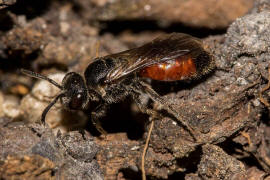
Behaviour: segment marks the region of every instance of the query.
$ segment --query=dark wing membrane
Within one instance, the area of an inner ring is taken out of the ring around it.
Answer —
[[[140,47],[104,57],[117,59],[123,61],[120,63],[107,74],[105,82],[109,83],[119,79],[132,73],[142,69],[143,68],[155,64],[171,60],[173,60],[178,57],[188,54],[193,53],[191,54],[198,52],[202,50],[201,41],[198,39],[189,35],[180,33],[171,33],[173,34],[166,35],[159,37],[151,42],[144,45]]]

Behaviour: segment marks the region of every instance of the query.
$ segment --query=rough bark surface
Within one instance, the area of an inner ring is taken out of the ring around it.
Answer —
[[[125,0],[109,1],[105,0],[53,1],[0,1],[0,179],[141,179],[141,157],[146,137],[149,122],[148,117],[139,113],[135,105],[130,99],[112,106],[102,124],[109,134],[105,137],[99,135],[91,123],[91,115],[80,112],[71,112],[61,108],[61,103],[52,108],[47,117],[49,128],[39,124],[41,113],[46,106],[58,92],[58,89],[43,81],[38,82],[21,74],[19,68],[25,68],[47,75],[56,81],[61,82],[65,72],[72,71],[82,73],[95,56],[101,56],[139,46],[167,32],[186,32],[191,29],[190,34],[203,38],[204,45],[214,56],[217,68],[209,75],[195,82],[180,82],[176,84],[152,84],[155,90],[174,107],[181,116],[194,130],[198,140],[196,143],[183,126],[169,114],[165,112],[163,117],[155,121],[146,158],[145,167],[147,179],[186,179],[190,180],[207,179],[270,179],[270,148],[269,103],[270,91],[267,87],[270,75],[269,65],[270,53],[270,3],[266,0],[255,1],[251,0],[221,1],[204,0],[201,4],[196,1],[165,1],[147,0],[131,1]],[[101,46],[97,52],[97,41]],[[143,96],[141,101],[148,101]]]

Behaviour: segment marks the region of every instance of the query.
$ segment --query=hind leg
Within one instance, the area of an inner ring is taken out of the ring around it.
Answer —
[[[185,128],[189,131],[190,135],[197,141],[197,139],[195,135],[196,134],[192,128],[185,122],[177,111],[167,102],[162,98],[151,88],[149,84],[143,83],[145,82],[140,81],[137,85],[138,91],[142,91],[142,90],[149,95],[149,96],[154,102],[158,103],[158,105],[162,107],[170,113],[178,120],[179,120],[184,127]]]

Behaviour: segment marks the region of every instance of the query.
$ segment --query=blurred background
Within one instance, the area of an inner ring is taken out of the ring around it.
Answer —
[[[21,74],[19,69],[23,68],[43,74],[60,82],[66,72],[73,71],[83,74],[84,70],[95,57],[115,53],[142,45],[163,34],[175,32],[186,33],[202,39],[208,49],[216,58],[217,66],[226,72],[237,73],[241,71],[229,69],[235,64],[236,59],[246,55],[258,55],[248,51],[253,46],[235,44],[241,41],[242,37],[233,35],[239,34],[251,37],[250,29],[253,25],[253,21],[241,21],[240,17],[250,14],[269,12],[270,6],[268,0],[236,0],[232,1],[224,0],[69,0],[0,0],[0,128],[0,155],[0,179],[54,179],[58,177],[74,179],[78,178],[87,179],[140,179],[141,175],[140,165],[140,157],[145,137],[148,117],[140,113],[130,99],[112,106],[103,124],[105,129],[109,132],[107,139],[99,139],[100,135],[93,126],[88,115],[81,112],[71,112],[61,109],[61,105],[57,104],[48,115],[47,122],[53,130],[53,135],[42,127],[33,124],[40,121],[41,112],[59,91],[46,82],[41,82]],[[227,159],[234,158],[238,158],[237,150],[232,152],[227,148],[231,143],[237,147],[241,145],[229,140],[220,140],[222,135],[210,142],[218,143],[227,151],[228,155],[217,147],[207,146],[203,148],[193,144],[185,146],[186,142],[178,141],[176,137],[188,136],[182,128],[174,129],[172,121],[165,118],[159,125],[154,135],[153,145],[150,152],[147,169],[148,179],[199,179],[209,177],[202,172],[203,166],[198,166],[201,154],[214,152],[218,156]],[[190,108],[187,104],[185,119],[192,115],[202,119],[208,113],[207,106],[212,103],[216,102],[216,107],[220,104],[225,106],[231,104],[222,97],[223,104],[216,100],[214,96],[235,81],[240,86],[245,84],[242,79],[223,78],[223,73],[218,73],[206,83],[208,89],[203,85],[194,90],[191,89],[198,84],[187,85],[182,91],[172,95],[168,99],[180,102],[179,109],[186,106],[183,100],[190,100],[186,103],[193,106],[195,102],[213,97],[212,101],[206,105],[206,110],[199,115],[189,112]],[[243,153],[241,158],[247,158],[245,166],[259,168],[251,172],[257,172],[256,177],[269,171],[270,164],[265,155],[253,155],[254,149],[244,150],[240,148]],[[214,126],[214,121],[206,120],[202,120],[198,126],[201,132],[208,133],[207,128]],[[268,61],[264,57],[261,73],[265,83],[268,77],[266,65]],[[258,108],[254,116],[259,115],[268,118],[268,112],[262,112],[263,107],[257,99]],[[230,137],[241,129],[245,129],[245,125],[238,126],[223,137]],[[243,172],[244,166],[240,161],[233,159],[232,164]],[[74,130],[87,130],[85,138]],[[75,132],[64,136],[53,136],[60,132],[65,133]],[[53,150],[49,154],[43,153],[51,145]],[[211,116],[215,116],[216,109],[212,107]],[[236,87],[230,86],[228,92],[232,92]],[[247,101],[254,100],[255,96],[249,96]],[[65,143],[69,140],[76,143],[72,145]],[[78,152],[88,152],[93,151],[91,155]],[[42,164],[48,169],[39,169]],[[255,22],[260,25],[263,18]],[[238,68],[250,67],[245,64]],[[255,81],[255,76],[247,84]],[[79,161],[72,160],[67,154]],[[260,76],[255,70],[256,78]],[[194,112],[204,106],[200,105]],[[23,141],[18,137],[26,137]],[[39,157],[31,155],[39,153]],[[250,143],[245,139],[244,144]],[[206,138],[205,143],[211,141]],[[253,67],[248,70],[253,72]],[[220,124],[221,120],[215,121]]]

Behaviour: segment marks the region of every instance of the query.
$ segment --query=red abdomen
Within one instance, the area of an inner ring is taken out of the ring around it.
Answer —
[[[189,56],[182,56],[178,58],[177,59],[168,61],[161,63],[155,64],[144,68],[139,72],[140,76],[153,79],[153,80],[168,81],[175,81],[188,79],[192,77],[192,76],[196,74],[196,67],[193,59]]]

